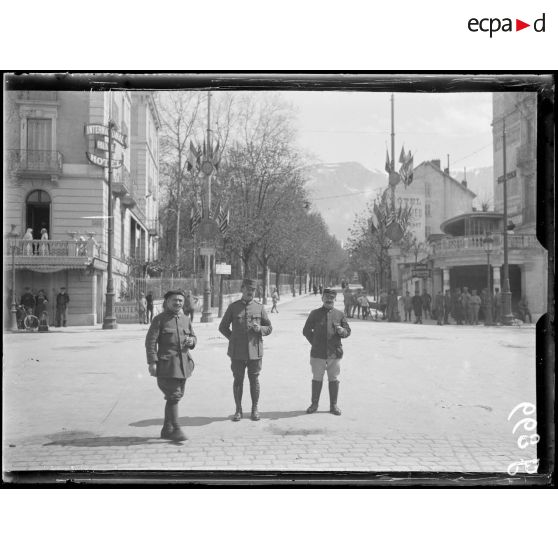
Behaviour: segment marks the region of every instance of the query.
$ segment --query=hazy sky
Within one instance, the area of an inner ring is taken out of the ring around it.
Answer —
[[[410,93],[395,93],[395,152],[398,159],[402,144],[413,152],[415,166],[424,160],[441,159],[444,167],[449,153],[451,171],[462,171],[464,166],[474,168],[492,165],[492,93],[448,93],[444,94]],[[322,162],[329,163],[348,161],[357,161],[369,169],[384,169],[386,148],[391,149],[390,93],[288,91],[280,94],[298,108],[299,144],[316,155]]]

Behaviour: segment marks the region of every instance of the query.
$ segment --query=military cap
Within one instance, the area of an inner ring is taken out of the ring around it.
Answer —
[[[185,292],[181,289],[177,289],[173,290],[170,290],[164,294],[164,300],[167,300],[170,296],[175,295],[179,295],[183,297],[184,298],[186,298]]]
[[[257,286],[257,282],[255,279],[245,278],[244,278],[242,282],[242,287],[254,288],[254,290]]]
[[[331,295],[336,296],[336,294],[337,294],[335,290],[330,288],[324,288],[323,291],[323,295]]]

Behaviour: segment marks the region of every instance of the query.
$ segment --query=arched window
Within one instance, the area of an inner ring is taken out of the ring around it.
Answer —
[[[34,190],[27,196],[26,203],[26,228],[33,228],[33,238],[40,239],[41,235],[41,229],[46,228],[50,238],[51,234],[51,223],[50,219],[51,209],[51,199],[48,193],[42,190]]]

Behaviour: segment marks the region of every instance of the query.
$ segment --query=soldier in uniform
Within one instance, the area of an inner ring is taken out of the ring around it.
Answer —
[[[57,295],[56,300],[56,314],[55,318],[56,324],[56,328],[61,326],[65,327],[67,322],[67,309],[70,299],[66,291],[66,287],[60,287],[60,291]]]
[[[149,373],[157,378],[157,385],[164,394],[166,402],[165,408],[164,423],[161,433],[161,438],[178,442],[188,439],[178,424],[178,404],[184,394],[186,379],[191,376],[194,368],[194,363],[188,351],[194,348],[197,340],[189,317],[184,314],[182,310],[186,296],[183,290],[170,290],[164,296],[164,311],[154,318],[146,335],[145,346]]]
[[[323,290],[322,300],[323,306],[312,311],[308,317],[302,332],[311,345],[310,361],[313,378],[311,388],[311,404],[306,413],[313,413],[317,411],[323,383],[324,374],[327,370],[330,401],[330,412],[335,415],[342,415],[337,403],[339,388],[340,361],[343,355],[341,338],[346,338],[351,334],[351,330],[343,312],[334,308],[336,294],[335,290],[327,288]]]
[[[245,278],[242,283],[242,297],[228,306],[219,326],[219,332],[229,340],[227,353],[231,360],[231,368],[233,375],[233,394],[236,408],[232,420],[237,422],[243,418],[242,405],[242,398],[245,373],[247,368],[252,404],[251,419],[255,421],[260,420],[258,405],[260,391],[259,376],[262,367],[263,347],[262,337],[269,335],[272,331],[271,323],[263,305],[255,301],[256,280]]]

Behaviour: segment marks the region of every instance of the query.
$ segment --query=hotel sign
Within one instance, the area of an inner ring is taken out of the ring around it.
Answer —
[[[106,168],[108,168],[108,158],[102,157],[86,152],[87,158],[92,164]],[[118,160],[112,159],[111,162],[111,168],[118,168],[122,166],[122,160]]]
[[[85,135],[96,135],[109,136],[109,131],[108,126],[96,124],[87,124],[85,127]],[[117,142],[125,148],[129,147],[128,146],[127,141],[127,135],[121,133],[113,129],[111,132],[111,136],[113,140]]]

